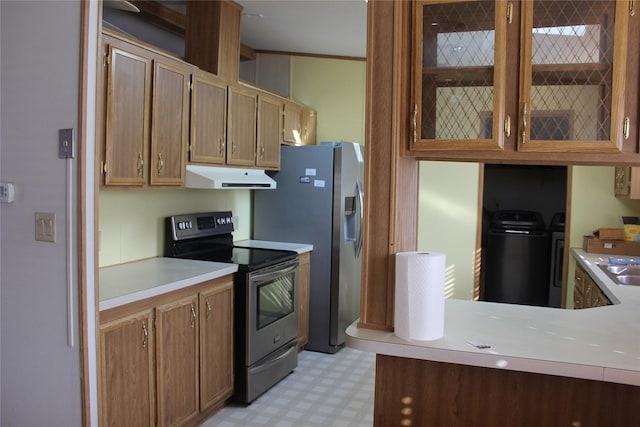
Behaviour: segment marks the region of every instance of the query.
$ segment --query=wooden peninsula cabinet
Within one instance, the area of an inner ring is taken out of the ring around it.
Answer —
[[[576,263],[574,277],[574,298],[573,296],[574,309],[584,309],[609,305],[611,303],[600,288],[585,270]]]
[[[233,280],[231,275],[216,279],[100,312],[101,407],[100,414],[101,425],[179,426],[196,425],[221,407],[233,393]]]

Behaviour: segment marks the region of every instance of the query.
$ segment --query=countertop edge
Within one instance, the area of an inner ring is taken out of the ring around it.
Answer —
[[[313,251],[313,245],[306,243],[289,242],[269,241],[246,239],[248,240],[243,240],[234,242],[234,246],[264,249],[285,250],[290,250],[301,254]]]

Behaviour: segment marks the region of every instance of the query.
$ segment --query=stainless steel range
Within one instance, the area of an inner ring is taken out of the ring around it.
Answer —
[[[166,218],[165,256],[171,257],[235,263],[239,266],[234,279],[234,328],[235,344],[234,349],[235,399],[245,403],[251,402],[294,370],[297,365],[298,297],[297,293],[298,275],[298,259],[297,252],[274,250],[234,247],[232,215],[230,211],[177,215]]]

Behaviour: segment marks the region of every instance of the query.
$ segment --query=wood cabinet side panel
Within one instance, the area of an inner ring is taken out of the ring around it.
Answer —
[[[309,326],[309,307],[310,285],[310,276],[311,272],[310,257],[310,253],[307,252],[299,255],[299,272],[298,301],[299,305],[298,322],[298,347],[301,351],[308,342]]]
[[[614,426],[632,425],[637,419],[637,406],[640,402],[640,387],[606,382],[470,366],[378,355],[376,361],[376,394],[374,414],[375,426],[410,425],[414,427],[429,426],[463,426],[490,427],[511,425],[526,427],[549,426]]]

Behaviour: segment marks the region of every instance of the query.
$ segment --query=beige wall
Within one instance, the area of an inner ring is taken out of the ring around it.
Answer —
[[[571,206],[572,211],[569,243],[571,247],[583,247],[583,235],[590,235],[595,230],[601,227],[622,227],[621,216],[640,216],[640,200],[633,200],[615,197],[613,193],[614,185],[614,167],[575,166],[572,173],[574,185],[572,193]],[[572,307],[573,295],[573,281],[575,261],[570,257],[568,276],[568,290],[567,301],[568,307]]]
[[[293,56],[291,60],[291,98],[316,110],[318,119],[317,142],[343,140],[364,144],[365,84],[365,62],[333,59]]]
[[[229,210],[239,219],[234,236],[235,241],[250,238],[251,190],[206,190],[182,189],[180,190],[102,190],[99,195],[99,263],[100,267],[163,255],[164,235],[164,217],[185,213]]]
[[[445,297],[449,298],[464,299],[473,299],[474,272],[478,207],[479,163],[432,162],[420,162],[420,172],[418,227],[418,250],[446,253]]]

